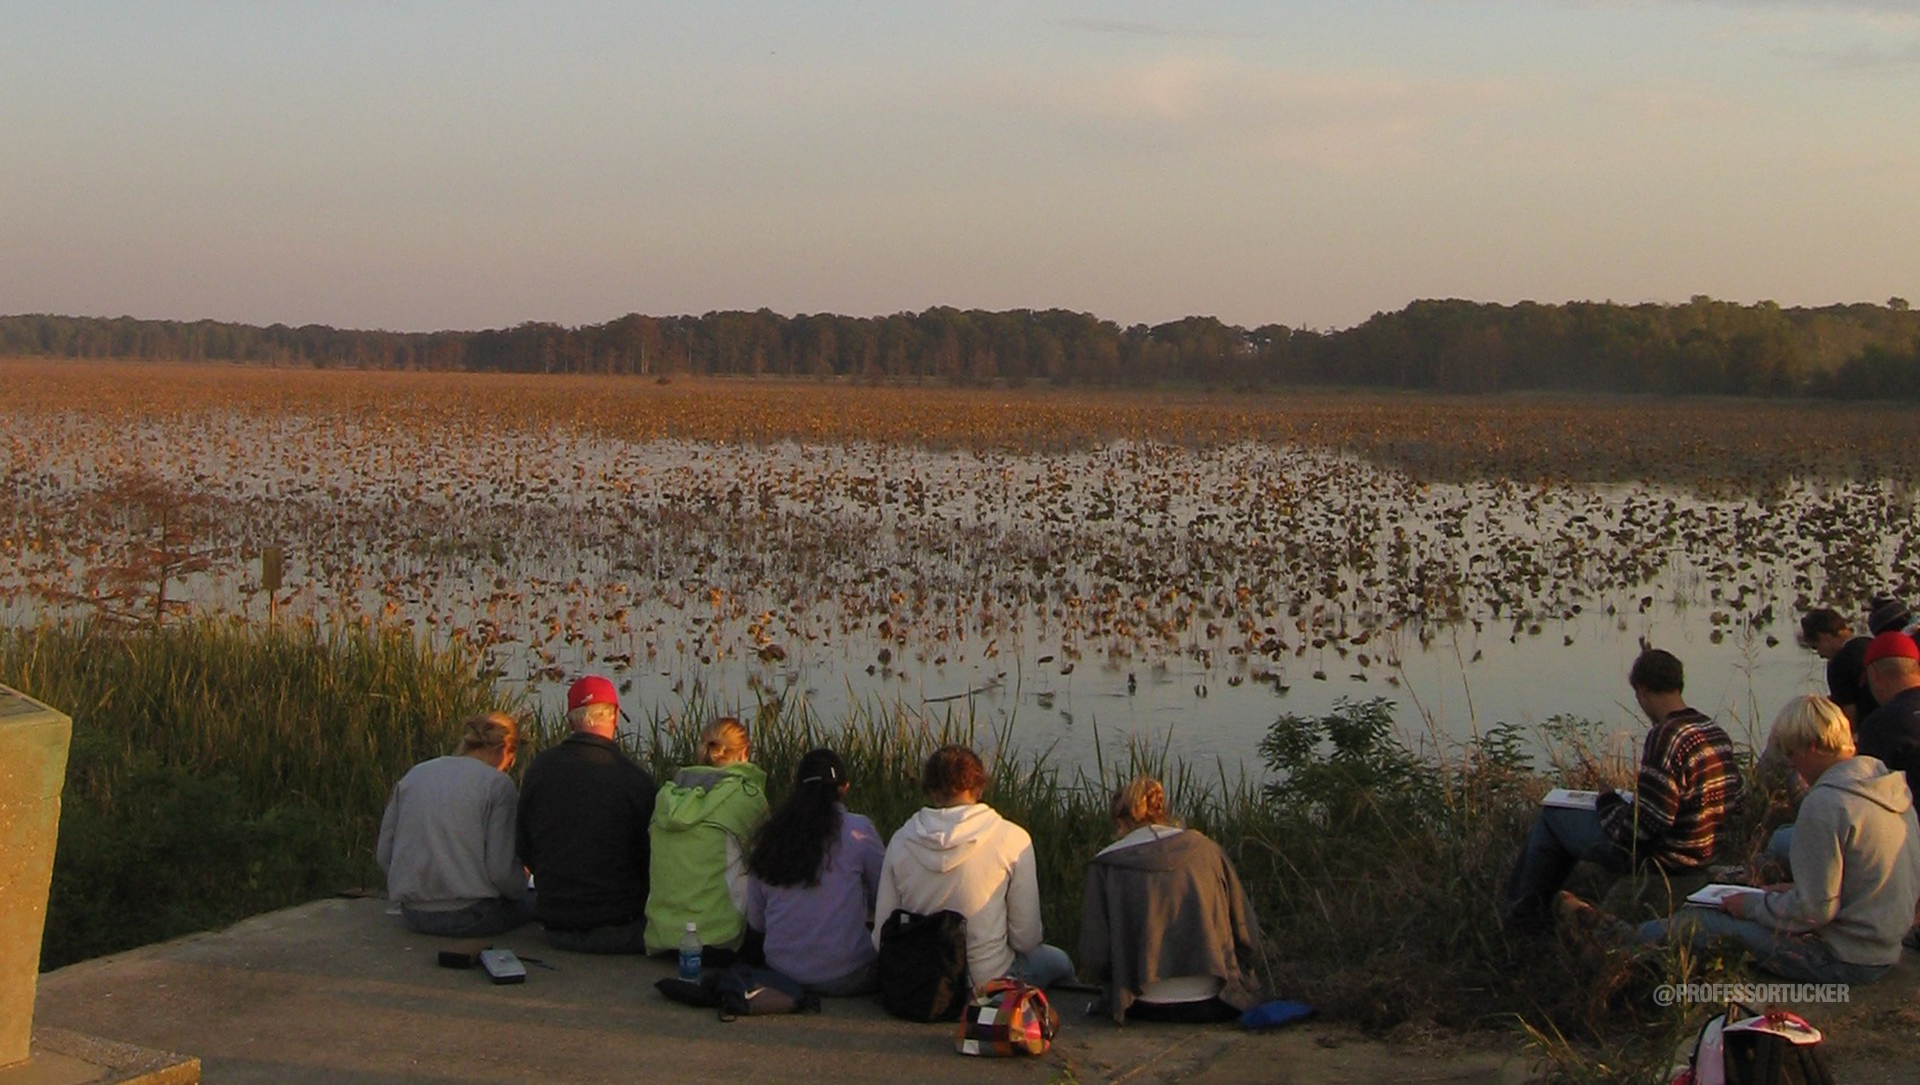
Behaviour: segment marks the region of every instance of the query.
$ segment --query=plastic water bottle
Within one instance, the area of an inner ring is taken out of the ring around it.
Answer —
[[[701,960],[702,944],[694,922],[688,922],[679,945],[679,958],[678,975],[681,980],[697,981],[701,978],[702,968]]]

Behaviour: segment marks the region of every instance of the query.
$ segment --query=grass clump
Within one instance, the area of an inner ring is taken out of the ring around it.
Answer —
[[[405,633],[354,626],[329,631],[305,624],[267,628],[192,620],[160,627],[52,624],[0,631],[0,681],[59,708],[74,720],[42,962],[47,968],[232,921],[378,878],[371,858],[386,797],[397,777],[417,760],[447,752],[457,722],[502,700],[460,648],[432,650]]]

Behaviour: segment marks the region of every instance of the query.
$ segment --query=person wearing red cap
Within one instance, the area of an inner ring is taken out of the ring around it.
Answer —
[[[648,829],[657,789],[654,777],[625,754],[616,741],[619,714],[617,689],[605,677],[587,676],[574,683],[568,693],[569,738],[537,756],[526,772],[521,793],[517,831],[519,853],[536,880],[536,914],[545,927],[547,940],[557,948],[588,953],[644,953],[645,911],[649,890],[650,847]]]
[[[1879,758],[1891,769],[1906,772],[1910,786],[1920,772],[1920,645],[1906,632],[1891,630],[1877,634],[1869,644],[1864,655],[1867,684],[1880,706],[1859,721],[1855,730],[1859,754]]]

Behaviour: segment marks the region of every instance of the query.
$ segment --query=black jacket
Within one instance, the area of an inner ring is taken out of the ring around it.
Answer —
[[[516,835],[519,854],[535,878],[537,917],[551,929],[581,930],[633,921],[643,916],[649,891],[649,826],[657,788],[653,776],[626,756],[612,740],[578,732],[537,756],[525,773],[521,788]]]
[[[1881,759],[1889,769],[1907,772],[1910,788],[1920,782],[1920,686],[1904,691],[1859,720],[1855,728],[1857,753]]]

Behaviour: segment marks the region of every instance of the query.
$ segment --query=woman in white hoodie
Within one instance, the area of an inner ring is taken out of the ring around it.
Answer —
[[[948,909],[967,919],[969,970],[973,984],[1008,975],[1043,988],[1073,975],[1073,964],[1064,950],[1044,943],[1034,854],[1029,834],[979,801],[987,783],[983,764],[973,751],[963,746],[944,746],[928,758],[921,782],[928,803],[894,834],[885,853],[877,893],[873,936],[877,947],[881,928],[896,908],[927,916]]]
[[[1911,926],[1920,889],[1920,831],[1907,778],[1875,758],[1856,755],[1849,721],[1838,707],[1825,697],[1809,696],[1793,699],[1774,721],[1769,743],[1811,787],[1800,807],[1790,843],[1791,882],[1727,898],[1723,910],[1688,906],[1672,919],[1649,922],[1639,930],[1643,942],[1683,936],[1698,944],[1719,936],[1733,936],[1750,950],[1761,968],[1790,979],[1818,983],[1869,983],[1900,959],[1902,938]]]

